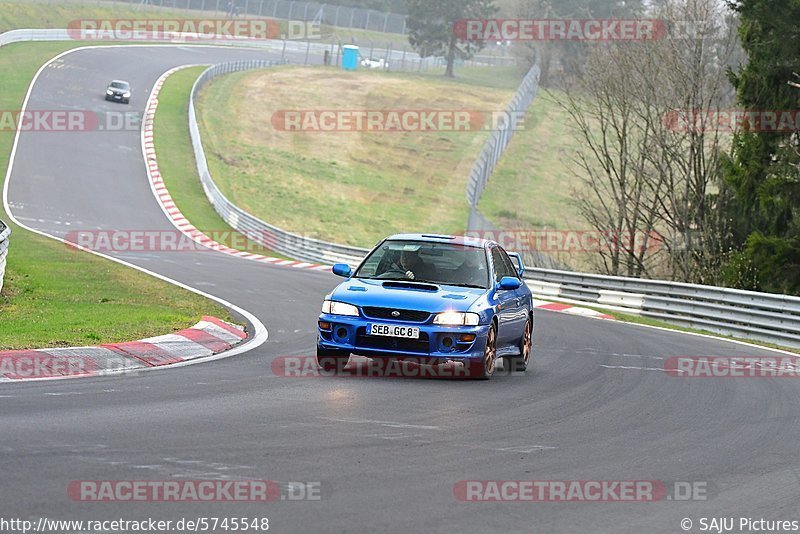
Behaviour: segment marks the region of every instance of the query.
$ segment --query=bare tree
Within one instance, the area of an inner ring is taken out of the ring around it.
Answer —
[[[724,250],[725,222],[719,219],[713,188],[720,172],[720,152],[725,140],[712,120],[731,94],[725,70],[737,51],[735,29],[716,0],[663,0],[655,15],[671,24],[671,32],[658,41],[597,44],[576,81],[569,85],[561,104],[574,121],[578,149],[574,159],[585,186],[576,193],[583,215],[594,228],[620,236],[620,245],[609,249],[601,257],[604,272],[637,276],[653,275],[691,282],[713,282]],[[686,34],[687,27],[696,34]]]
[[[712,191],[720,175],[720,155],[726,140],[716,121],[724,108],[732,103],[732,89],[727,77],[727,68],[737,51],[738,44],[734,21],[729,17],[726,21],[726,10],[714,0],[665,0],[657,14],[660,19],[668,21],[681,21],[681,28],[675,28],[668,38],[652,43],[644,62],[636,64],[642,98],[652,104],[641,107],[643,123],[647,126],[652,144],[645,152],[646,164],[641,171],[651,183],[652,189],[661,191],[654,216],[657,221],[656,229],[669,259],[667,275],[676,280],[700,283],[715,283],[726,240],[724,222],[718,219],[715,203],[721,201]]]
[[[584,186],[576,190],[576,198],[582,214],[587,221],[599,234],[608,236],[608,246],[600,249],[599,258],[603,272],[616,275],[641,276],[649,274],[647,252],[650,247],[648,242],[654,229],[658,191],[652,189],[652,184],[641,171],[647,164],[645,147],[649,146],[651,133],[641,118],[643,105],[637,79],[638,74],[633,67],[647,50],[640,46],[603,45],[597,47],[591,52],[585,69],[559,101],[573,121],[577,147],[574,161]]]

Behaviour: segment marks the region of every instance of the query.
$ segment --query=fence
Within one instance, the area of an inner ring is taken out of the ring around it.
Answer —
[[[197,121],[195,102],[198,91],[211,80],[216,77],[228,73],[274,66],[275,62],[259,60],[250,60],[219,64],[209,68],[197,79],[191,91],[189,109],[189,127],[198,173],[206,195],[217,212],[231,227],[255,240],[266,247],[296,259],[309,262],[358,264],[369,250],[326,242],[291,233],[276,227],[244,211],[229,201],[216,185],[209,171]]]
[[[243,38],[237,39],[198,39],[196,34],[179,34],[174,37],[151,38],[151,42],[157,41],[178,44],[184,42],[188,44],[198,43],[212,45],[240,46],[258,48],[281,52],[281,62],[286,61],[286,57],[292,53],[295,57],[295,63],[323,65],[326,51],[334,65],[341,65],[341,49],[345,42],[333,43],[316,42],[312,40],[283,40],[277,39],[263,40]],[[366,45],[360,45],[361,56],[385,59],[386,71],[427,72],[433,69],[443,69],[446,61],[441,57],[432,57],[422,58],[416,53],[407,49],[395,49],[391,43],[386,43],[385,47],[377,46],[372,40]],[[35,41],[68,41],[76,39],[66,29],[19,29],[0,33],[0,47],[16,42]],[[483,67],[512,66],[518,64],[518,59],[508,56],[477,56],[470,60],[460,62],[460,66]],[[299,56],[305,58],[300,61]]]
[[[37,3],[56,4],[100,5],[128,4],[144,8],[152,6],[173,9],[181,9],[223,13],[230,15],[263,17],[286,20],[316,21],[326,25],[350,29],[385,33],[406,34],[406,15],[353,7],[329,5],[312,2],[285,0],[70,0],[38,0]]]
[[[757,340],[800,349],[800,297],[771,294],[701,285],[539,269],[530,269],[527,274],[528,284],[536,294],[561,300],[595,304],[679,325],[746,339]]]
[[[0,221],[0,290],[2,290],[5,271],[10,240],[11,229],[2,221]]]

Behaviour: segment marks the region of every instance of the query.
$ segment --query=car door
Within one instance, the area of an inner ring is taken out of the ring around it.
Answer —
[[[498,348],[505,347],[516,343],[520,336],[520,332],[524,325],[520,325],[521,305],[518,290],[503,290],[499,288],[495,290],[496,314],[498,318]],[[491,253],[495,277],[495,285],[505,276],[517,277],[517,272],[513,269],[510,259],[498,245],[491,249]]]
[[[521,257],[517,254],[506,253],[515,271],[515,275],[521,279],[522,284],[517,291],[517,295],[520,299],[520,311],[526,319],[532,310],[532,300],[531,291],[520,274],[520,271],[524,271],[524,266]]]

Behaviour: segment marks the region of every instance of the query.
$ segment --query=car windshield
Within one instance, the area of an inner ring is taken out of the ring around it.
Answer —
[[[483,248],[470,247],[458,244],[416,241],[387,240],[369,255],[355,274],[356,278],[369,279],[411,281],[488,289],[488,271],[486,255]]]
[[[111,83],[111,87],[117,89],[128,89],[129,85],[127,83],[123,82],[116,82],[116,81]]]

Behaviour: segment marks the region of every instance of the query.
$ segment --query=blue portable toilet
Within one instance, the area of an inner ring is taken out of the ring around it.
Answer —
[[[357,70],[359,62],[359,47],[354,45],[344,45],[343,48],[342,67],[344,70],[348,70],[353,71]]]

